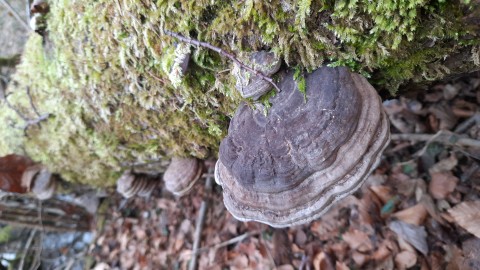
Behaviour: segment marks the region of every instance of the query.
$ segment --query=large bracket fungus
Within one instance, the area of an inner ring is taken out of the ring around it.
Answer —
[[[215,170],[215,180],[223,187],[224,201],[227,208],[237,219],[245,221],[253,220],[265,223],[275,227],[283,227],[310,222],[326,212],[332,204],[356,191],[380,160],[381,154],[389,142],[389,124],[380,99],[376,91],[365,78],[344,68],[334,68],[322,67],[305,77],[306,83],[306,97],[299,91],[292,72],[284,74],[279,86],[282,91],[269,100],[273,103],[266,117],[260,107],[253,109],[244,103],[239,107],[229,126],[228,135],[221,143],[219,157]]]

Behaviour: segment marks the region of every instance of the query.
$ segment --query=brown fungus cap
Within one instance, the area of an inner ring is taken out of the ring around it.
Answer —
[[[215,179],[223,188],[225,206],[236,218],[245,221],[254,220],[276,227],[283,227],[306,223],[317,218],[336,202],[357,190],[380,160],[381,154],[389,141],[389,124],[376,90],[360,75],[352,73],[345,68],[333,68],[323,67],[306,76],[306,102],[293,77],[293,71],[285,74],[279,85],[281,92],[271,99],[272,106],[266,117],[260,105],[254,110],[244,103],[239,107],[229,126],[228,136],[221,142],[219,157],[215,170]]]
[[[201,178],[203,171],[203,165],[198,159],[194,158],[185,158],[173,157],[171,162],[164,174],[163,177],[165,184],[166,189],[178,196],[185,195],[193,186],[198,179]]]

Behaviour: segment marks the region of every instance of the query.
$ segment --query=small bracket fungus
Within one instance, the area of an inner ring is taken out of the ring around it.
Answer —
[[[284,74],[279,86],[282,91],[271,99],[272,106],[266,117],[261,108],[252,109],[244,103],[239,107],[229,126],[228,136],[221,141],[219,157],[215,170],[215,180],[223,187],[224,201],[227,208],[237,219],[244,221],[254,220],[276,227],[283,227],[306,223],[318,218],[336,202],[357,190],[380,160],[381,154],[389,142],[389,124],[380,99],[375,89],[362,76],[350,72],[345,68],[333,68],[323,67],[306,76],[306,102],[293,79],[293,71]]]
[[[171,162],[164,174],[163,177],[165,184],[166,189],[173,193],[174,195],[181,196],[185,194],[192,188],[195,183],[201,176],[203,172],[203,167],[201,163],[198,159],[192,158],[183,158],[173,157]]]
[[[236,65],[233,73],[236,78],[236,88],[240,93],[242,97],[247,98],[252,98],[255,100],[261,96],[266,93],[272,88],[272,84],[259,76],[253,75],[248,71],[241,68]],[[281,63],[280,58],[275,57],[274,53],[264,51],[260,51],[251,54],[249,58],[249,62],[254,69],[261,72],[266,76],[270,76],[276,73],[280,69]]]
[[[117,192],[121,194],[123,197],[128,198],[132,197],[136,195],[142,197],[148,197],[156,187],[158,187],[160,182],[158,176],[151,175],[140,173],[134,173],[129,170],[124,172],[117,182]]]

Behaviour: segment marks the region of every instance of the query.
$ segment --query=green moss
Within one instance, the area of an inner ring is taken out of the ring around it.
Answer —
[[[309,71],[322,65],[347,66],[371,78],[379,89],[387,89],[394,93],[402,83],[411,80],[439,78],[449,72],[440,64],[444,57],[469,46],[478,45],[478,37],[462,21],[468,9],[465,2],[413,0],[400,1],[334,0],[209,1],[205,0],[87,1],[52,1],[47,21],[49,32],[45,47],[40,36],[31,35],[14,81],[8,90],[10,103],[31,119],[36,117],[25,91],[28,86],[39,111],[51,115],[45,122],[28,128],[25,136],[22,127],[27,123],[4,103],[0,105],[0,123],[8,128],[0,129],[0,154],[22,153],[44,163],[68,180],[100,185],[112,185],[122,169],[133,163],[164,159],[174,155],[204,157],[217,152],[220,139],[226,135],[229,119],[242,99],[234,89],[233,64],[216,52],[202,48],[190,47],[162,33],[166,29],[212,44],[236,55],[262,49],[272,50],[289,66]],[[191,50],[191,61],[186,74],[178,73],[179,55],[185,52]],[[307,91],[300,76],[298,80],[300,90]],[[260,101],[269,108],[268,94]],[[478,53],[472,50],[473,60]]]

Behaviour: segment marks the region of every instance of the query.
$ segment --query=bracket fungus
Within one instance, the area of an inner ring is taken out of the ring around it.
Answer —
[[[272,88],[272,84],[259,76],[252,74],[248,71],[243,69],[238,66],[235,66],[233,73],[236,78],[236,83],[235,87],[240,93],[243,98],[251,98],[255,100],[261,96],[266,93]],[[249,57],[249,61],[252,65],[254,69],[260,71],[266,76],[270,76],[276,73],[280,69],[281,63],[280,58],[276,57],[274,53],[265,51],[259,51],[252,53]]]
[[[124,172],[117,182],[117,192],[121,194],[125,198],[130,198],[136,195],[142,197],[148,197],[152,193],[154,189],[158,187],[160,182],[158,176],[141,173],[134,173],[130,170]]]
[[[357,190],[379,162],[382,152],[388,144],[390,135],[388,121],[378,94],[365,78],[344,68],[334,68],[322,67],[305,76],[306,84],[306,100],[299,90],[291,71],[283,74],[279,86],[282,91],[270,99],[272,106],[265,117],[260,104],[254,109],[243,103],[237,110],[230,124],[227,137],[221,141],[219,156],[215,170],[215,179],[223,188],[224,202],[228,210],[238,219],[244,221],[254,220],[276,227],[283,227],[307,223],[319,217],[336,202]]]
[[[165,172],[163,177],[165,184],[165,188],[174,194],[174,195],[181,196],[187,193],[193,186],[198,179],[202,176],[203,170],[203,165],[198,159],[194,158],[184,158],[174,157]]]

